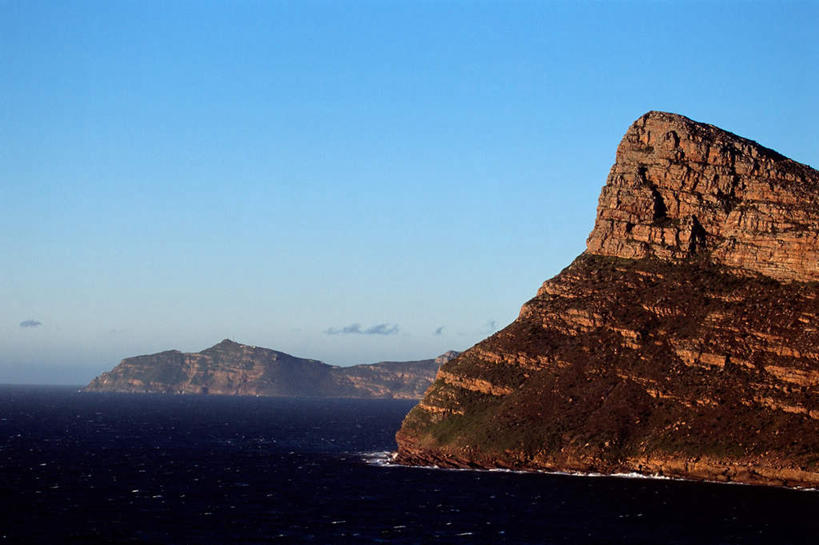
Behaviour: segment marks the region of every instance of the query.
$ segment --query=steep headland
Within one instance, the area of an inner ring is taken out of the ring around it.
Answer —
[[[551,470],[658,473],[688,478],[796,486],[819,486],[819,172],[719,128],[670,113],[648,112],[627,129],[600,197],[597,218],[585,252],[557,276],[545,282],[512,324],[443,365],[422,401],[409,413],[397,435],[399,462],[457,467],[505,467]]]
[[[431,383],[440,365],[456,356],[458,352],[448,352],[434,359],[406,362],[385,362],[344,367],[334,366],[315,360],[299,358],[270,349],[245,345],[226,339],[216,345],[198,353],[185,353],[175,350],[123,359],[112,371],[103,373],[85,387],[84,391],[105,391],[139,393],[153,392],[170,393],[202,393],[232,395],[251,395],[297,397],[334,397],[419,399]]]

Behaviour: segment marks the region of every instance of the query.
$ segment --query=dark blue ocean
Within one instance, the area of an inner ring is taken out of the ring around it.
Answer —
[[[152,544],[358,543],[619,544],[819,544],[819,492],[661,480],[405,468],[385,466],[383,453],[395,448],[393,436],[412,401],[325,400],[76,393],[72,388],[0,387],[0,543],[129,543]]]

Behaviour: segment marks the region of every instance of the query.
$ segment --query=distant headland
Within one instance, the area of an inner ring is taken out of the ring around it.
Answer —
[[[300,358],[271,349],[246,345],[226,339],[215,345],[197,353],[185,353],[175,350],[127,358],[121,361],[115,368],[97,377],[82,390],[94,392],[248,395],[289,397],[330,397],[420,399],[431,384],[441,364],[457,356],[458,352],[451,351],[432,359],[402,362],[384,362],[343,367],[330,365],[317,360]]]

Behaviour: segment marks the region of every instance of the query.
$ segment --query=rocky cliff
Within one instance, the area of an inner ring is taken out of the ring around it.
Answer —
[[[189,393],[299,397],[334,397],[419,399],[430,384],[441,364],[457,356],[457,352],[448,352],[435,359],[406,362],[386,362],[345,367],[332,366],[316,360],[299,358],[270,349],[240,344],[226,339],[214,346],[197,353],[185,353],[175,350],[125,359],[111,371],[102,374],[85,387],[85,391]]]
[[[628,128],[600,197],[596,222],[585,251],[570,266],[544,284],[512,324],[442,366],[422,401],[409,413],[397,435],[399,462],[464,467],[508,467],[550,470],[656,473],[687,478],[796,486],[819,486],[819,172],[741,137],[672,113],[649,112]]]

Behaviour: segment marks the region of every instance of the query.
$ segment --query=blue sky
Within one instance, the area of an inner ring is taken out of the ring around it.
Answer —
[[[0,1],[0,382],[83,383],[127,356],[173,348],[198,351],[227,337],[337,364],[430,357],[449,349],[463,350],[511,321],[539,286],[581,253],[594,219],[597,199],[622,134],[633,120],[651,109],[672,111],[731,130],[815,167],[819,162],[818,3],[708,2],[75,2]]]

